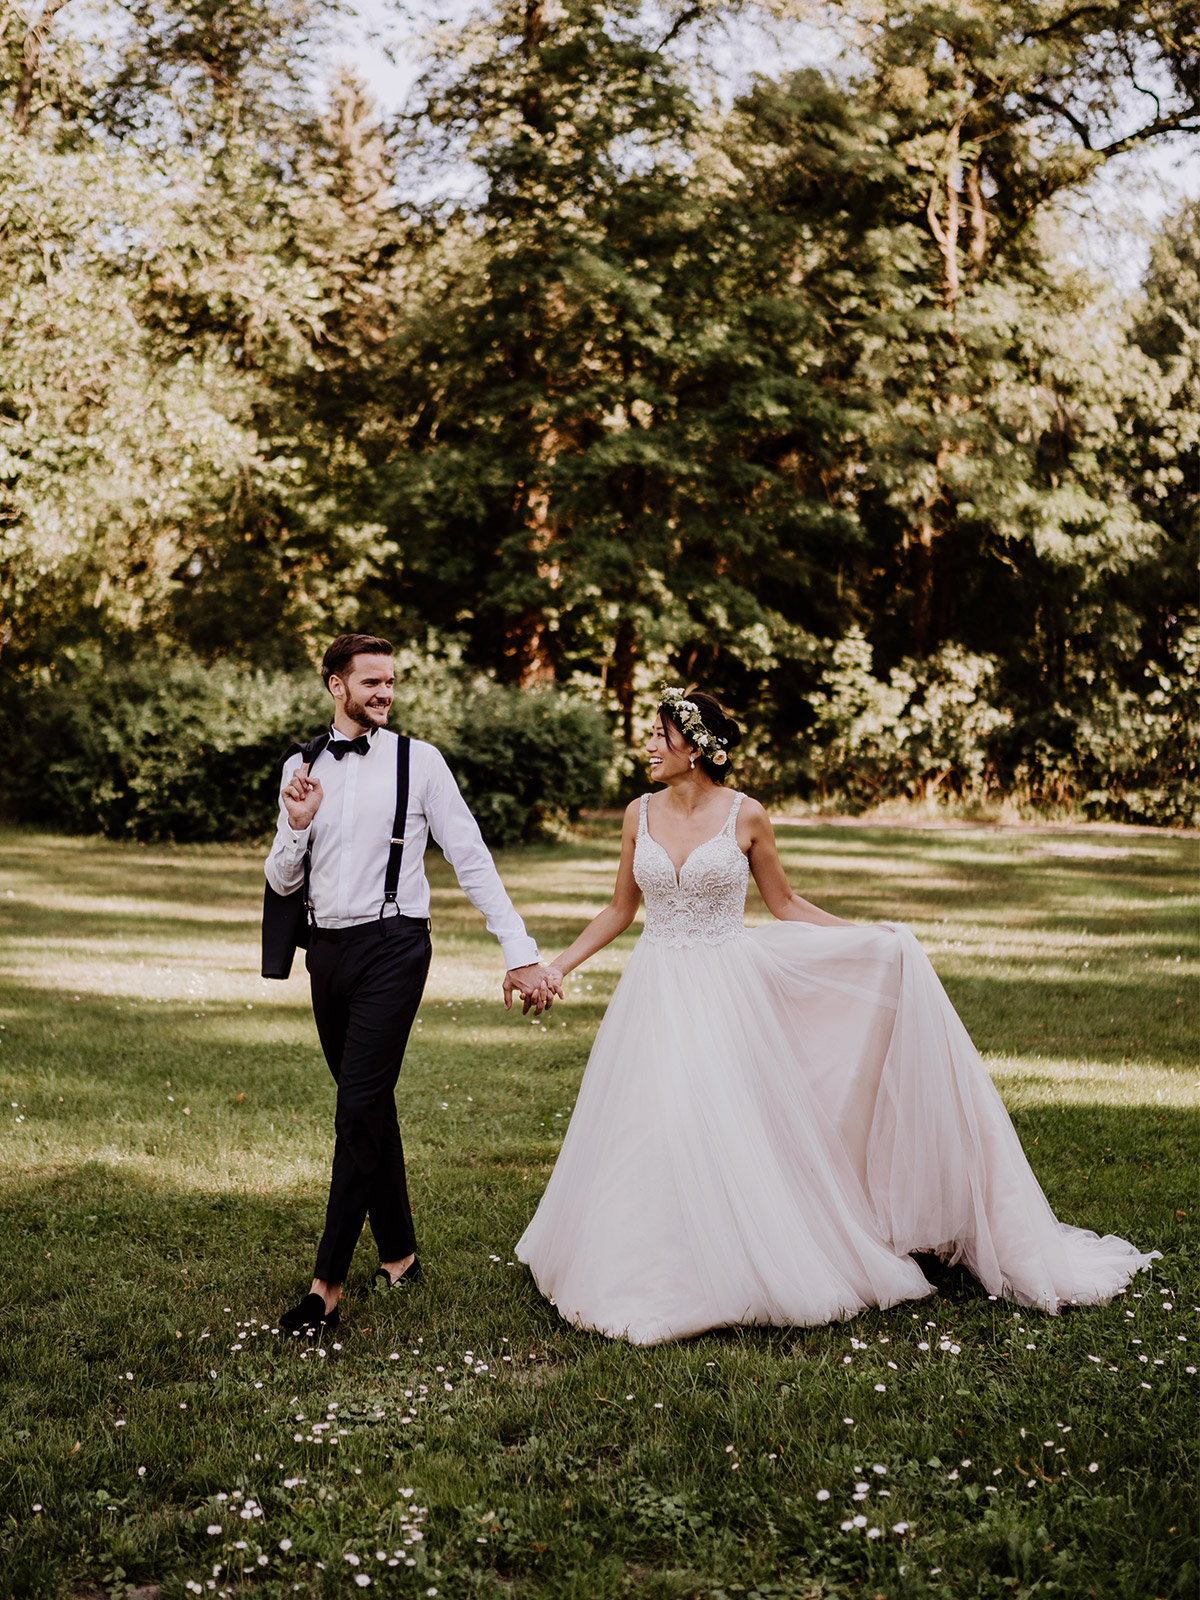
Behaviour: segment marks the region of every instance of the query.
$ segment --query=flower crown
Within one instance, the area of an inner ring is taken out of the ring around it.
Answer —
[[[710,731],[705,725],[701,711],[694,701],[687,699],[682,689],[663,685],[659,693],[659,704],[668,707],[687,739],[701,750],[706,758],[719,767],[725,765],[729,758],[725,748],[727,741]]]

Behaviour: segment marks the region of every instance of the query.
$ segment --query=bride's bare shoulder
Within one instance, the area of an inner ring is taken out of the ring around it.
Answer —
[[[736,826],[737,835],[743,848],[748,850],[773,838],[773,831],[768,812],[760,802],[747,794],[743,793]]]
[[[763,805],[756,799],[748,794],[742,792],[742,801],[738,820],[744,819],[748,822],[756,822],[762,820],[769,821],[769,815]]]

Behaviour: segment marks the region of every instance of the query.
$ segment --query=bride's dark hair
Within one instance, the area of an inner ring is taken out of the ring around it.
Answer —
[[[688,691],[686,698],[696,705],[706,730],[722,742],[717,748],[722,749],[728,754],[739,744],[742,736],[740,728],[713,696],[701,691]],[[662,721],[668,745],[674,746],[674,734],[678,734],[685,743],[692,743],[669,703],[662,703],[657,710]],[[704,772],[717,783],[723,783],[730,772],[730,763],[716,764],[710,755],[698,750],[697,763]]]

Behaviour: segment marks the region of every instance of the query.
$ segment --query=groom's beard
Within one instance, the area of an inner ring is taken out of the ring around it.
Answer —
[[[366,710],[366,702],[354,699],[348,691],[342,705],[344,713],[348,717],[365,732],[369,732],[380,725],[371,719]],[[385,723],[390,707],[380,707],[384,712]]]

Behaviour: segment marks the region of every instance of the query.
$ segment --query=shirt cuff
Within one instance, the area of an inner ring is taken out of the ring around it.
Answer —
[[[538,947],[535,940],[527,935],[500,941],[506,971],[540,962]]]
[[[302,849],[307,847],[311,833],[311,824],[303,830],[290,829],[290,846]]]

